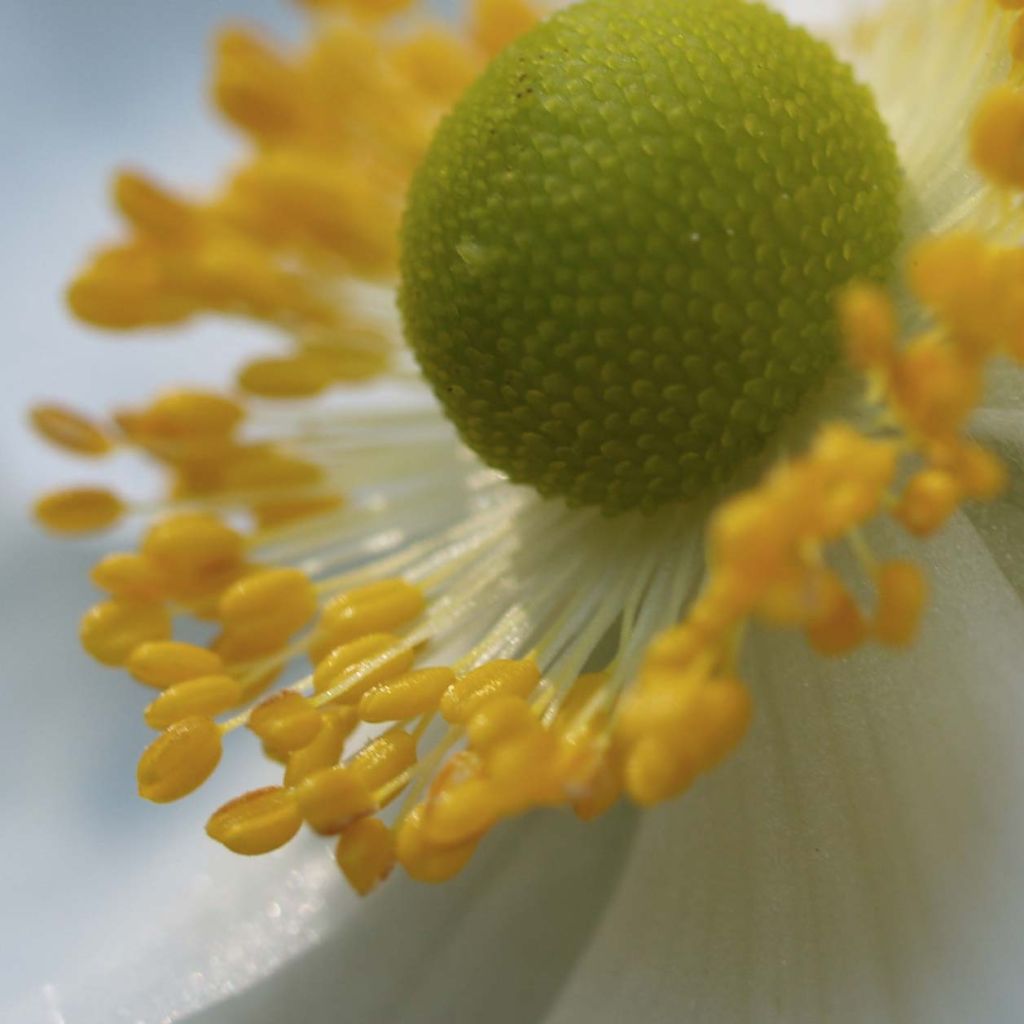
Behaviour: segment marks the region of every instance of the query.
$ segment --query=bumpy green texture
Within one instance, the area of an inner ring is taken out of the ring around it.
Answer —
[[[407,333],[424,373],[466,442],[488,463],[543,493],[614,512],[691,498],[727,480],[779,430],[837,359],[834,292],[851,278],[885,278],[899,241],[901,173],[893,146],[869,93],[825,45],[762,6],[740,0],[588,0],[555,15],[502,53],[443,123],[412,187],[404,225],[401,303]]]

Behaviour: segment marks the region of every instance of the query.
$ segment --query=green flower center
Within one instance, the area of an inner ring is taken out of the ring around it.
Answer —
[[[886,277],[900,238],[902,176],[894,148],[869,92],[827,46],[759,4],[736,0],[586,0],[551,17],[500,55],[442,124],[412,186],[404,226],[400,303],[408,336],[427,380],[467,444],[491,465],[542,493],[615,512],[692,498],[732,477],[744,462],[761,452],[837,361],[838,343],[833,307],[836,289],[853,279]]]

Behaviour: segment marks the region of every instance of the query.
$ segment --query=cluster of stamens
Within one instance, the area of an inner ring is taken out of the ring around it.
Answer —
[[[284,443],[247,439],[244,400],[201,392],[174,392],[105,426],[59,406],[38,407],[34,424],[49,441],[88,458],[130,445],[169,469],[174,512],[147,529],[138,551],[109,555],[94,568],[93,581],[108,597],[85,615],[80,632],[87,651],[159,692],[144,714],[158,734],[137,765],[139,792],[156,803],[176,800],[196,790],[217,768],[225,735],[246,728],[283,769],[281,784],[248,792],[213,813],[207,833],[240,854],[264,854],[289,842],[303,826],[336,839],[337,863],[356,890],[367,893],[399,863],[416,879],[439,882],[462,870],[483,836],[500,821],[536,807],[568,806],[585,819],[604,813],[623,795],[644,806],[676,795],[717,763],[744,736],[752,703],[740,672],[743,631],[753,623],[802,631],[815,651],[842,656],[871,640],[897,649],[913,642],[927,603],[927,581],[916,564],[876,557],[862,531],[883,517],[921,539],[939,530],[965,501],[997,498],[1007,481],[999,460],[969,438],[969,420],[982,398],[985,368],[1001,356],[1024,364],[1024,254],[968,235],[917,243],[908,255],[908,286],[933,326],[902,343],[896,307],[880,287],[853,284],[840,298],[840,318],[850,364],[865,377],[868,425],[825,424],[802,456],[776,466],[757,486],[719,505],[708,526],[706,583],[680,623],[653,640],[635,679],[623,687],[615,658],[605,672],[578,665],[567,679],[552,672],[548,650],[497,651],[481,643],[451,661],[439,656],[482,586],[427,551],[334,573],[331,562],[306,557],[344,510],[337,484],[319,461]],[[385,47],[390,85],[357,92],[369,136],[350,131],[345,153],[316,151],[335,132],[328,100],[354,84],[355,54],[370,30],[350,26],[326,30],[304,62],[292,66],[249,37],[232,34],[223,47],[217,94],[220,105],[267,149],[212,205],[194,208],[135,178],[121,178],[117,197],[138,235],[123,247],[103,253],[73,288],[72,303],[87,319],[112,326],[165,323],[208,308],[289,322],[299,353],[242,373],[248,391],[269,395],[312,393],[350,372],[305,375],[313,339],[350,336],[334,318],[347,315],[321,288],[339,269],[369,277],[394,265],[395,202],[438,113],[490,53],[530,21],[520,3],[480,1],[473,44],[434,31]],[[986,102],[973,128],[974,161],[997,186],[1024,188],[1024,99],[1008,88]],[[36,508],[42,523],[62,533],[107,527],[129,508],[112,492],[89,488],[50,494]],[[367,138],[394,158],[394,176],[381,182],[365,176],[354,155]],[[176,617],[209,624],[207,644],[173,640]],[[321,217],[367,201],[365,232]],[[265,697],[286,665],[307,657],[310,674]],[[343,202],[331,191],[356,185],[382,194]],[[862,578],[835,567],[845,548]],[[377,13],[403,4],[345,4]],[[283,269],[298,253],[305,262],[302,274]],[[397,89],[399,64],[416,87]],[[857,587],[866,580],[874,598],[865,604]],[[320,81],[328,65],[345,80]],[[463,542],[457,532],[443,539],[454,550]]]

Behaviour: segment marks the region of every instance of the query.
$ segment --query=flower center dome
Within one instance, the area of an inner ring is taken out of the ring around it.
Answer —
[[[885,279],[900,239],[902,177],[895,150],[870,94],[827,46],[760,4],[734,0],[588,0],[554,15],[500,54],[441,125],[411,188],[404,223],[400,303],[406,331],[426,378],[466,443],[486,462],[543,494],[616,512],[688,499],[726,482],[745,461],[759,453],[835,364],[839,343],[833,308],[836,289],[854,278]]]

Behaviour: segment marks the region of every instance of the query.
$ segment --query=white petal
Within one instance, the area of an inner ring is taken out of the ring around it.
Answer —
[[[756,727],[741,754],[680,803],[645,818],[616,897],[548,1022],[686,1021],[690,1024],[895,1022],[1012,1024],[1024,1018],[1024,979],[1020,970],[1020,931],[1024,918],[1024,808],[1020,802],[1024,772],[1020,732],[1024,717],[1024,617],[1021,607],[969,525],[962,520],[932,549],[936,598],[923,642],[906,656],[867,651],[843,663],[821,661],[795,641],[764,635],[751,644],[750,665],[759,708]]]

